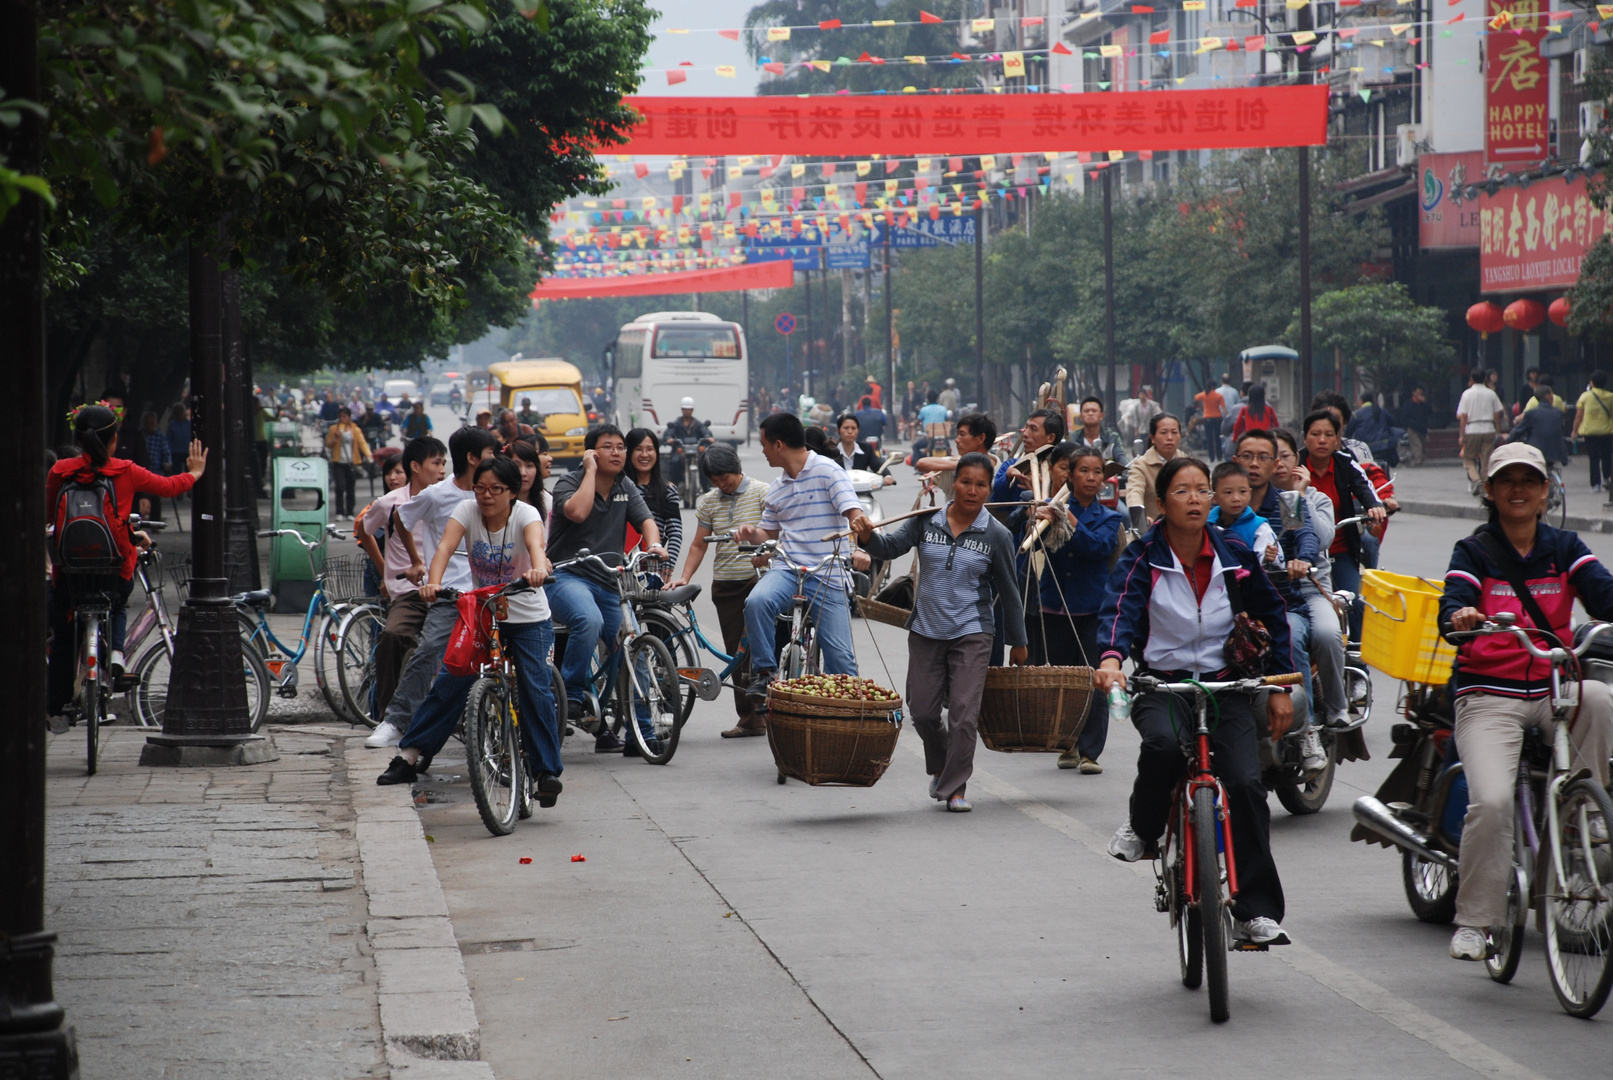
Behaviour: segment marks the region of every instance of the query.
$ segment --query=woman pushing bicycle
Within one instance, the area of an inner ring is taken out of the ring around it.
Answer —
[[[1539,448],[1511,442],[1494,450],[1485,473],[1489,522],[1454,546],[1439,610],[1441,634],[1474,630],[1500,613],[1515,616],[1515,626],[1536,630],[1540,645],[1572,644],[1570,623],[1576,597],[1595,620],[1613,620],[1613,577],[1574,532],[1554,529],[1539,520],[1548,496],[1549,472]],[[1513,857],[1514,784],[1526,727],[1550,730],[1553,714],[1550,664],[1532,658],[1512,635],[1488,635],[1460,643],[1455,666],[1455,737],[1467,779],[1469,800],[1461,837],[1455,932],[1449,955],[1462,960],[1484,960],[1491,953],[1490,928],[1503,924]],[[1595,679],[1579,682],[1579,709],[1570,729],[1576,767],[1584,767],[1605,787],[1609,777],[1609,753],[1613,746],[1613,690]]]
[[[1127,684],[1120,663],[1130,657],[1136,672],[1168,681],[1233,679],[1248,674],[1280,675],[1293,672],[1285,607],[1254,552],[1206,523],[1213,502],[1208,465],[1181,455],[1164,463],[1154,483],[1163,518],[1126,549],[1115,569],[1104,605],[1098,638],[1104,653],[1094,679],[1100,693]],[[1213,770],[1225,790],[1239,886],[1232,909],[1235,938],[1254,945],[1286,944],[1283,891],[1269,845],[1270,816],[1261,775],[1253,694],[1224,690],[1211,697]],[[1131,718],[1143,737],[1128,818],[1111,839],[1109,853],[1131,863],[1149,854],[1165,831],[1174,791],[1186,768],[1182,738],[1192,736],[1194,707],[1186,698],[1171,693],[1146,693],[1136,699]],[[1271,737],[1280,740],[1293,722],[1293,706],[1284,690],[1273,689],[1266,708]]]

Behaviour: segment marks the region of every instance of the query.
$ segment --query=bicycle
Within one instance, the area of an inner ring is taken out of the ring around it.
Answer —
[[[1226,957],[1229,951],[1267,951],[1268,945],[1237,941],[1232,937],[1231,906],[1239,892],[1230,816],[1221,782],[1212,774],[1208,709],[1214,694],[1228,691],[1247,694],[1268,687],[1297,684],[1303,676],[1293,674],[1215,682],[1168,682],[1142,674],[1130,678],[1136,694],[1159,693],[1193,696],[1197,721],[1191,732],[1181,732],[1189,769],[1177,786],[1164,840],[1154,859],[1157,910],[1168,914],[1177,934],[1182,983],[1189,989],[1197,989],[1208,972],[1211,1021],[1221,1023],[1229,1018]]]
[[[1548,974],[1561,1007],[1572,1016],[1589,1019],[1603,1007],[1613,986],[1613,850],[1608,835],[1613,822],[1613,797],[1582,769],[1573,771],[1569,729],[1579,709],[1580,661],[1598,635],[1613,628],[1613,623],[1598,624],[1575,649],[1566,648],[1551,635],[1534,630],[1556,643],[1546,650],[1538,647],[1510,613],[1502,613],[1474,630],[1449,634],[1452,641],[1494,634],[1513,634],[1531,656],[1551,664],[1552,731],[1548,753],[1521,753],[1515,790],[1514,853],[1505,924],[1491,929],[1486,968],[1492,980],[1509,982],[1519,965],[1527,911],[1536,908],[1538,928],[1545,938]],[[1543,880],[1536,880],[1537,868],[1544,871]]]
[[[1549,479],[1548,498],[1543,519],[1561,529],[1566,527],[1566,515],[1567,504],[1566,489],[1562,479],[1560,468],[1556,463],[1550,463],[1549,468]]]

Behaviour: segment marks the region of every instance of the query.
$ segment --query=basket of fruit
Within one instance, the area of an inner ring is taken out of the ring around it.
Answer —
[[[768,737],[779,773],[813,785],[872,786],[889,767],[901,726],[901,697],[869,679],[843,675],[812,675],[776,683],[769,688]]]
[[[1061,753],[1072,748],[1083,728],[1094,693],[1091,667],[1021,666],[988,668],[979,716],[979,735],[989,750],[1012,753]]]

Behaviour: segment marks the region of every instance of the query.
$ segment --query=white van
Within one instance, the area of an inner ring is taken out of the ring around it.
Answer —
[[[742,327],[706,312],[657,312],[643,315],[621,328],[609,355],[614,388],[616,424],[625,431],[641,426],[661,432],[681,413],[680,401],[687,396],[695,401],[695,417],[708,423],[715,439],[736,444],[749,440],[749,406],[748,349]]]

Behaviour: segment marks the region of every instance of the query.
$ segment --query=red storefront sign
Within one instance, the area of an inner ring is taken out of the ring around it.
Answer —
[[[1501,188],[1495,195],[1479,194],[1481,291],[1486,293],[1521,292],[1566,288],[1577,282],[1581,261],[1588,250],[1609,228],[1612,215],[1591,205],[1582,177],[1570,183],[1558,176],[1533,182],[1528,188]]]
[[[1503,29],[1492,28],[1485,37],[1486,65],[1486,160],[1521,169],[1545,157],[1548,150],[1549,62],[1540,56],[1540,44],[1547,31],[1540,0],[1488,0],[1487,9],[1492,20],[1505,15],[1513,21]]]
[[[923,153],[988,154],[1017,152],[1225,149],[1323,145],[1326,140],[1329,89],[1327,85],[1072,94],[843,96],[804,99],[784,96],[704,98],[629,97],[624,100],[642,114],[626,145],[611,147],[610,152],[650,155],[799,154],[856,156],[909,156]]]
[[[1420,180],[1419,206],[1420,216],[1420,247],[1425,248],[1477,247],[1480,243],[1479,209],[1477,200],[1464,198],[1461,188],[1484,179],[1484,153],[1480,151],[1420,155],[1418,161]]]

